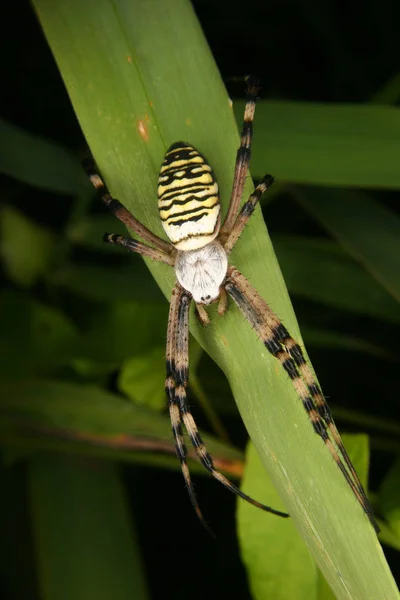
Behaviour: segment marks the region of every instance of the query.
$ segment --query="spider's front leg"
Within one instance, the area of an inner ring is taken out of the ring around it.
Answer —
[[[203,304],[197,303],[196,304],[196,313],[198,318],[200,322],[203,326],[208,326],[210,322],[210,319],[208,314]]]

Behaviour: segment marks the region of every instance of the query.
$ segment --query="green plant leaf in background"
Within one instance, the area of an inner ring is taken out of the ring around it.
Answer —
[[[293,524],[286,525],[277,520],[266,519],[264,515],[241,501],[238,505],[238,533],[242,551],[243,560],[248,574],[254,600],[289,600],[295,598],[299,600],[330,600],[334,598],[330,589],[320,584],[318,571]],[[274,506],[280,506],[278,497],[271,481],[265,472],[252,444],[249,444],[246,462],[247,466],[241,488],[246,493],[254,497],[262,497]],[[362,482],[366,487],[369,458],[368,439],[363,435],[344,435],[343,440]],[[322,504],[325,498],[320,498]]]
[[[336,308],[367,315],[387,321],[398,323],[400,319],[400,312],[398,303],[370,274],[363,269],[334,243],[328,240],[315,238],[309,239],[299,237],[277,236],[274,240],[274,246],[289,288],[292,293]]]
[[[83,452],[88,455],[179,470],[180,466],[176,459],[172,438],[169,418],[145,407],[123,399],[94,385],[80,384],[55,380],[32,380],[28,382],[4,384],[0,387],[0,430],[2,443],[12,447],[22,446],[30,451],[40,448],[48,448],[68,452]],[[227,473],[237,477],[242,472],[243,455],[239,450],[205,433],[204,438],[214,456],[216,464]],[[192,467],[196,472],[205,474],[204,468],[193,462]],[[189,457],[194,457],[194,451],[189,451]]]
[[[264,174],[266,166],[281,181],[319,185],[347,185],[396,189],[400,188],[400,177],[396,158],[400,153],[400,108],[390,106],[371,106],[364,104],[321,104],[313,103],[260,101],[257,110],[257,128],[261,135],[254,140],[254,156],[252,164],[253,175],[260,179]],[[244,103],[238,102],[234,108],[237,119],[240,123]],[[268,138],[268,146],[263,142]]]
[[[43,456],[39,455],[30,462],[29,473],[29,485],[32,520],[38,566],[40,595],[43,600],[87,600],[91,598],[99,600],[128,600],[135,599],[144,600],[148,597],[140,554],[132,521],[128,511],[125,495],[116,465],[105,461],[93,461],[89,459],[76,459],[50,454]]]
[[[337,239],[344,249],[358,261],[383,287],[390,294],[399,302],[400,298],[400,219],[394,211],[381,205],[376,201],[364,193],[351,190],[323,189],[308,188],[304,192],[296,191],[295,196],[311,215],[315,218]]]
[[[43,376],[52,373],[56,368],[70,363],[78,350],[80,337],[75,325],[64,313],[57,309],[43,304],[27,296],[16,292],[6,291],[0,299],[0,326],[2,334],[0,340],[0,373],[2,380],[22,380],[37,375]]]
[[[156,1],[149,4],[147,0],[88,1],[84,3],[59,0],[56,11],[51,0],[34,0],[34,5],[59,67],[90,148],[112,192],[148,227],[161,234],[155,199],[157,174],[165,149],[177,139],[187,140],[196,145],[208,158],[216,173],[225,209],[229,195],[238,138],[227,96],[190,4],[186,0]],[[274,361],[266,359],[263,347],[233,306],[222,321],[212,309],[213,324],[204,332],[193,320],[190,330],[226,373],[247,428],[285,504],[338,598],[364,599],[369,594],[389,598],[399,597],[372,528],[319,439],[315,435],[303,409],[283,371]],[[257,211],[232,258],[271,304],[298,339],[299,333],[261,216]],[[162,265],[147,263],[166,296],[170,296],[173,273]],[[318,500],[324,495],[325,506]]]
[[[5,121],[0,118],[0,136],[2,140],[3,147],[7,148],[7,152],[0,152],[0,172],[18,180],[39,188],[57,192],[61,194],[81,194],[89,188],[83,174],[73,156],[64,148],[54,142],[33,135]]]
[[[55,239],[51,233],[33,222],[15,208],[9,207],[3,207],[0,214],[0,223],[1,243],[0,250],[3,262],[10,278],[18,285],[25,287],[30,287],[37,281],[38,277],[45,274],[52,260],[55,250]]]
[[[118,388],[130,398],[138,403],[146,405],[156,410],[161,410],[165,408],[165,393],[164,389],[165,373],[165,367],[164,360],[161,360],[165,352],[164,346],[156,346],[148,352],[142,352],[138,355],[127,359],[123,364],[118,379]]]
[[[386,477],[381,488],[380,501],[383,515],[393,533],[400,539],[400,460],[398,457]]]

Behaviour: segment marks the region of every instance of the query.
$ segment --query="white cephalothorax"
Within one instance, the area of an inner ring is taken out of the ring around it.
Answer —
[[[218,242],[214,241],[201,248],[195,250],[178,252],[175,265],[175,270],[178,281],[186,291],[190,292],[195,302],[208,305],[220,296],[220,287],[226,276],[228,264],[227,255],[222,245]]]

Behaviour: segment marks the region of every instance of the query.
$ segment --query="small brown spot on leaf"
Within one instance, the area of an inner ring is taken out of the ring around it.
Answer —
[[[227,347],[229,347],[229,344],[226,338],[224,338],[226,337],[221,335],[221,340],[223,344]]]
[[[141,120],[140,119],[137,123],[138,130],[139,134],[143,140],[147,142],[149,138],[148,130],[146,125],[145,121]]]

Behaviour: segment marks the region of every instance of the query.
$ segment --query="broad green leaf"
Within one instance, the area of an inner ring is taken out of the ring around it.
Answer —
[[[164,300],[142,260],[139,256],[129,255],[127,264],[113,265],[115,266],[84,264],[69,264],[50,276],[47,281],[85,299],[99,303],[106,303],[131,300],[139,302],[148,301],[155,302],[158,298],[162,303]]]
[[[396,73],[394,76],[389,79],[381,89],[377,91],[371,100],[371,104],[384,104],[395,105],[400,98],[400,73]]]
[[[36,590],[37,586],[37,577],[35,573],[34,554],[29,516],[26,501],[26,471],[23,464],[19,463],[12,466],[6,464],[4,448],[2,448],[2,464],[0,468],[0,483],[2,492],[0,496],[0,525],[2,533],[0,544],[0,569],[2,597],[8,600],[19,600],[23,599],[39,600]]]
[[[307,190],[296,192],[295,196],[312,216],[318,220],[339,242],[346,251],[351,255],[399,302],[400,298],[400,217],[393,211],[380,204],[372,198],[361,192],[347,190],[307,188]]]
[[[166,401],[164,386],[165,376],[165,360],[164,362],[165,348],[162,346],[156,346],[147,352],[142,352],[135,356],[124,361],[118,377],[118,388],[130,398],[139,404],[145,405],[155,410],[165,409]]]
[[[61,381],[43,380],[33,380],[29,382],[4,385],[0,387],[0,434],[2,443],[26,445],[28,449],[42,447],[117,459],[142,464],[180,469],[180,464],[176,459],[169,417],[121,398],[92,385],[80,385]],[[236,448],[220,442],[211,436],[203,435],[217,466],[234,477],[241,474],[243,455]],[[205,474],[205,468],[193,466],[197,472]],[[189,457],[194,458],[194,451],[189,449]]]
[[[112,304],[108,306],[99,306],[92,314],[79,350],[81,358],[86,358],[103,363],[107,363],[112,367],[117,368],[122,361],[130,357],[141,355],[145,352],[154,349],[154,345],[163,346],[165,341],[168,313],[168,304],[154,302],[145,304],[138,302],[127,301]],[[166,350],[162,349],[160,353],[160,360],[164,359]]]
[[[74,325],[61,311],[33,300],[25,295],[9,291],[4,293],[0,299],[0,374],[3,379],[14,379],[18,380],[36,375],[43,375],[53,373],[58,366],[69,364],[78,350],[79,335]]]
[[[69,241],[74,244],[106,252],[119,251],[121,254],[121,249],[103,241],[103,237],[105,233],[115,233],[126,234],[126,229],[122,223],[111,213],[107,213],[103,215],[89,215],[70,225],[66,233]],[[126,252],[127,256],[132,256],[132,253]]]
[[[76,159],[64,148],[53,141],[46,140],[27,132],[12,124],[0,119],[0,135],[4,150],[0,155],[0,172],[30,185],[62,194],[74,195],[78,193],[82,193],[89,187]]]
[[[322,185],[350,185],[354,186],[390,188],[398,189],[400,185],[400,175],[396,158],[400,155],[400,108],[391,106],[375,106],[364,104],[324,104],[300,102],[288,102],[260,101],[257,106],[252,167],[253,176],[260,178],[268,172],[281,181]],[[236,102],[234,108],[237,121],[241,122],[244,106],[242,102]]]
[[[4,206],[0,214],[0,228],[1,238],[0,253],[8,276],[18,285],[25,287],[31,287],[41,275],[45,275],[54,257],[55,247],[55,238],[48,230],[35,223],[18,210],[9,206]]]
[[[400,308],[397,302],[366,272],[353,260],[346,255],[338,246],[327,240],[315,239],[307,239],[299,237],[275,237],[274,242],[274,247],[291,293],[337,308],[364,314],[387,321],[400,322]]]
[[[379,525],[381,529],[380,538],[381,543],[389,546],[398,551],[400,551],[400,536],[396,535],[385,522],[379,521]]]
[[[191,5],[187,0],[156,0],[149,5],[148,0],[88,1],[82,4],[75,0],[59,0],[56,12],[51,0],[34,0],[34,4],[90,148],[111,192],[149,228],[162,235],[156,203],[157,173],[168,145],[179,139],[189,141],[209,158],[220,186],[222,203],[225,210],[230,193],[234,163],[239,139],[227,96]],[[214,306],[211,311],[212,324],[205,330],[192,318],[191,331],[227,375],[244,421],[284,502],[313,555],[339,598],[364,599],[369,594],[399,597],[373,531],[331,460],[322,450],[292,385],[276,361],[266,356],[266,350],[233,306],[223,320],[218,318]],[[300,335],[259,209],[232,254],[232,259],[267,299],[296,337]],[[146,262],[167,298],[171,295],[174,274],[167,266]],[[333,491],[323,508],[317,500],[328,483]],[[312,476],[315,471],[315,456],[318,456],[318,478]],[[306,510],[299,499],[305,497],[307,501]],[[250,179],[245,189],[247,194],[251,191]],[[355,534],[348,538],[349,527]]]
[[[317,570],[307,549],[303,543],[292,521],[284,520],[260,511],[244,502],[238,501],[238,533],[242,558],[248,575],[252,596],[256,600],[272,599],[276,600],[297,599],[317,600],[316,586]],[[250,444],[247,451],[246,466],[241,488],[245,492],[258,500],[275,508],[285,510],[271,481],[267,476],[260,460],[252,444]]]
[[[305,340],[308,346],[354,351],[371,355],[389,361],[400,362],[400,355],[394,355],[391,351],[376,345],[365,340],[329,330],[312,328],[313,327],[302,326],[302,332]]]
[[[242,556],[247,571],[254,600],[266,600],[270,598],[277,600],[303,600],[323,600],[334,597],[328,588],[319,582],[320,575],[292,522],[283,520],[259,511],[246,503],[238,500],[238,531]],[[260,460],[253,446],[250,443],[247,454],[246,467],[241,487],[244,492],[275,508],[283,508],[271,481],[265,473]],[[368,441],[365,435],[344,435],[343,439],[353,463],[362,481],[366,482],[369,460]],[[324,496],[319,498],[320,503],[325,506],[326,497],[332,493],[333,485],[327,487]],[[319,467],[316,462],[314,478],[316,478]],[[349,529],[349,537],[354,532]],[[330,519],[327,513],[325,519]]]
[[[148,596],[138,542],[117,466],[111,463],[86,459],[75,459],[58,455],[44,454],[32,458],[29,465],[29,490],[33,530],[35,539],[40,597],[44,600],[87,600],[91,598],[98,600],[129,600],[133,599],[145,600]]]
[[[379,497],[381,509],[387,523],[394,534],[400,539],[400,459],[397,459],[386,476],[381,488]]]

